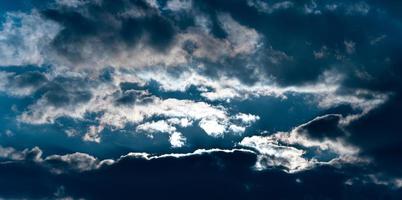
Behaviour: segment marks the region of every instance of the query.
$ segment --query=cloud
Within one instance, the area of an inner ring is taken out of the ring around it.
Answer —
[[[101,140],[101,133],[104,128],[115,130],[121,130],[130,125],[136,125],[136,130],[150,133],[161,132],[168,133],[171,138],[171,142],[175,142],[176,146],[184,146],[185,137],[176,131],[176,127],[187,127],[192,126],[194,121],[209,135],[215,137],[221,137],[225,133],[235,132],[237,134],[243,133],[247,127],[251,126],[258,118],[257,116],[241,113],[235,116],[222,106],[216,106],[200,101],[170,98],[164,99],[155,96],[145,88],[138,87],[136,88],[124,89],[122,83],[126,83],[123,77],[117,76],[113,76],[114,82],[83,78],[87,74],[79,74],[74,76],[57,76],[44,80],[40,86],[26,94],[35,94],[40,97],[24,111],[19,115],[19,121],[28,124],[54,124],[56,120],[65,117],[80,120],[84,120],[88,119],[88,114],[92,113],[97,115],[96,119],[91,119],[95,124],[88,126],[88,131],[84,133],[83,140],[99,143]],[[154,117],[161,117],[165,119],[155,122],[149,122]],[[215,125],[219,125],[219,130],[214,129]]]
[[[294,6],[294,3],[290,1],[281,1],[270,4],[266,2],[259,0],[248,0],[247,3],[252,7],[258,8],[257,9],[258,11],[263,12],[270,14],[274,13],[276,11],[285,10],[290,8]]]
[[[94,142],[96,143],[100,143],[101,139],[100,134],[103,130],[105,128],[102,126],[90,126],[88,129],[87,134],[86,132],[83,138],[84,141]]]
[[[216,119],[202,119],[199,124],[200,127],[209,135],[216,137],[223,136],[223,134],[225,131],[225,126],[224,124],[220,124]]]
[[[169,140],[172,146],[172,147],[177,148],[182,147],[184,146],[186,142],[186,138],[179,132],[173,132],[170,137]]]
[[[2,143],[16,147],[0,147],[0,194],[7,198],[55,199],[61,196],[90,199],[124,199],[135,194],[139,196],[173,198],[189,197],[208,199],[212,193],[219,199],[257,199],[268,194],[275,199],[341,199],[378,198],[399,199],[402,173],[399,155],[401,151],[400,123],[401,77],[400,3],[367,0],[359,2],[340,1],[271,1],[249,0],[230,1],[154,0],[105,0],[73,1],[58,0],[26,4],[33,7],[24,13],[5,11],[0,33],[0,100],[5,108],[0,114],[0,133],[12,132],[12,138],[0,134]],[[41,148],[15,149],[39,144]],[[128,153],[134,149],[142,149],[143,153]],[[197,148],[219,148],[229,149],[197,150]],[[167,144],[171,148],[160,148],[159,143]],[[153,139],[148,145],[141,138]],[[115,185],[113,192],[108,185]]]
[[[172,147],[176,148],[181,147],[185,145],[186,139],[181,133],[176,131],[176,129],[173,125],[169,124],[172,122],[175,123],[177,118],[173,118],[174,120],[170,122],[169,123],[163,120],[148,122],[141,124],[136,127],[136,131],[139,132],[144,132],[148,134],[161,133],[166,133],[170,135],[169,140],[172,146]],[[186,125],[188,124],[183,124]]]
[[[284,167],[286,171],[291,172],[296,172],[300,170],[304,170],[312,167],[315,163],[315,161],[310,161],[302,157],[305,152],[302,150],[292,147],[278,145],[277,141],[271,140],[269,137],[265,138],[257,136],[253,136],[244,138],[240,143],[240,145],[253,148],[257,150],[260,155],[256,164],[255,168],[259,170],[267,169],[265,168],[270,167]]]
[[[112,159],[100,160],[94,157],[84,153],[76,153],[61,155],[51,155],[44,157],[42,156],[43,154],[42,150],[38,147],[35,147],[31,149],[25,149],[21,151],[15,149],[11,147],[6,147],[0,146],[0,158],[1,158],[7,161],[16,162],[33,162],[37,164],[41,165],[49,169],[52,173],[60,174],[61,173],[67,173],[72,170],[81,172],[91,170],[97,169],[103,165],[109,165],[114,163]]]
[[[92,157],[84,154],[76,153],[69,155],[52,157],[54,164],[61,162],[65,169],[75,166],[79,169],[91,169],[89,170],[67,170],[62,173],[55,173],[44,165],[29,164],[25,162],[18,162],[0,163],[0,173],[6,182],[0,181],[1,187],[0,191],[3,198],[56,198],[65,197],[91,199],[125,198],[136,194],[154,199],[175,197],[179,199],[184,199],[193,194],[200,191],[214,191],[218,197],[229,197],[233,199],[247,197],[255,199],[269,193],[272,198],[287,198],[291,199],[303,196],[308,196],[314,198],[340,198],[344,195],[351,197],[378,198],[386,196],[396,200],[402,194],[398,188],[389,187],[377,182],[369,181],[349,181],[350,179],[359,180],[364,180],[365,172],[364,168],[354,167],[335,168],[330,166],[319,166],[313,169],[290,174],[276,170],[253,171],[252,167],[256,160],[255,154],[248,150],[229,150],[213,149],[211,150],[199,150],[195,152],[186,154],[172,154],[157,156],[150,155],[146,153],[134,153],[126,155],[112,162],[95,167],[98,162]],[[206,199],[211,194],[201,193],[194,199]],[[166,191],[166,185],[173,185],[167,193],[151,192],[149,191]],[[119,187],[109,190],[106,182]],[[222,192],[222,188],[228,189],[232,192]],[[9,173],[9,168],[13,168],[14,173]],[[86,182],[86,187],[81,186]],[[32,176],[24,176],[28,173]],[[226,177],[232,177],[230,181]]]
[[[325,138],[329,138],[333,139],[339,137],[345,136],[345,133],[340,126],[340,122],[342,118],[342,116],[338,114],[327,114],[329,115],[320,116],[296,128],[295,131],[301,133],[301,134],[305,134],[312,138],[318,139]]]
[[[60,28],[58,25],[52,22],[44,20],[37,11],[33,11],[31,14],[21,13],[7,13],[6,20],[2,25],[0,31],[0,57],[1,61],[0,66],[18,66],[35,64],[33,65],[41,65],[46,63],[47,59],[47,52],[50,42],[54,39]]]
[[[192,0],[169,0],[171,1],[167,1],[166,8],[172,11],[183,11],[181,10],[189,11],[192,7]]]
[[[284,167],[284,170],[292,173],[313,168],[321,164],[365,163],[370,160],[359,156],[359,148],[347,142],[346,136],[340,127],[340,123],[342,116],[338,115],[324,115],[316,118],[295,128],[289,132],[280,132],[266,136],[253,136],[243,138],[239,145],[255,149],[259,154],[257,163],[255,167],[260,170],[270,167]]]
[[[109,159],[100,161],[94,157],[87,154],[81,153],[72,153],[74,154],[58,155],[51,155],[46,157],[43,161],[45,165],[49,165],[51,167],[51,171],[58,174],[67,172],[70,170],[75,170],[80,172],[85,171],[97,169],[103,165],[110,165],[114,163],[114,161]]]

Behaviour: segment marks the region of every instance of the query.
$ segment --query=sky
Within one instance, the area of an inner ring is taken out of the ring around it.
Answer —
[[[57,199],[61,200],[96,199],[298,199],[391,199],[402,199],[402,129],[401,125],[402,99],[402,2],[390,0],[178,0],[0,0],[0,199]]]

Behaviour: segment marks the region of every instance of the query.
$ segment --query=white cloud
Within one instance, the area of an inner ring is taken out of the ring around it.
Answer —
[[[188,11],[192,9],[192,0],[169,0],[166,4],[166,9],[168,9],[172,11],[180,11],[185,10],[183,11]]]
[[[311,167],[316,162],[313,160],[309,160],[302,157],[305,151],[292,147],[278,144],[278,142],[268,137],[254,136],[244,138],[240,143],[240,145],[253,148],[257,150],[259,154],[257,162],[255,166],[257,170],[262,170],[268,167],[285,167],[288,172],[295,172],[300,170],[304,170]]]
[[[240,134],[245,132],[246,127],[239,126],[234,124],[233,124],[229,126],[229,130],[233,132],[233,133]]]
[[[242,123],[247,124],[251,124],[255,122],[260,119],[260,117],[255,115],[249,114],[240,113],[234,116],[235,119],[238,119],[242,121]]]
[[[185,145],[186,141],[186,139],[181,133],[177,132],[174,132],[170,135],[169,140],[173,148],[177,148],[182,147]]]
[[[378,93],[366,90],[356,90],[349,94],[348,93],[342,94],[338,92],[344,79],[343,75],[333,70],[329,70],[322,73],[319,77],[317,83],[306,84],[302,86],[292,86],[282,87],[276,84],[271,80],[264,78],[252,85],[247,85],[235,78],[229,77],[222,75],[215,79],[201,74],[193,69],[184,69],[179,76],[173,76],[161,69],[159,73],[155,73],[147,71],[138,71],[137,76],[145,82],[152,80],[157,80],[162,90],[167,91],[185,91],[192,86],[196,86],[199,90],[202,96],[212,101],[220,100],[243,99],[249,99],[254,97],[271,96],[281,98],[286,98],[289,93],[306,94],[310,94],[314,97],[313,101],[321,108],[328,108],[339,105],[347,104],[357,109],[363,110],[362,114],[366,114],[370,110],[386,101],[388,94]]]
[[[60,162],[65,164],[69,167],[75,170],[80,171],[86,171],[90,170],[95,169],[99,166],[99,161],[94,157],[87,154],[81,153],[72,153],[74,154],[58,155],[53,155],[49,156],[44,159],[44,162]],[[61,169],[55,169],[54,172],[59,173],[61,173]]]
[[[87,3],[88,3],[88,1],[82,0],[56,0],[56,3],[61,6],[72,7],[76,8],[77,7],[81,6]]]
[[[300,127],[302,127],[306,124],[302,124],[289,132],[280,132],[266,136],[257,136],[245,137],[239,144],[239,145],[255,149],[259,153],[258,157],[258,161],[256,164],[256,168],[261,170],[270,167],[284,167],[287,172],[291,173],[312,168],[313,167],[320,164],[324,164],[339,165],[345,163],[367,162],[367,159],[359,157],[359,149],[353,145],[349,144],[342,138],[331,139],[325,138],[320,140],[311,138],[299,131]],[[328,161],[321,160],[320,155],[326,157],[327,151],[337,156]],[[305,154],[309,152],[313,152],[314,157],[308,158]]]
[[[9,147],[4,147],[0,146],[0,158],[6,159],[17,160],[21,160],[25,159],[25,155],[21,152],[18,151],[13,148]]]
[[[171,124],[175,125],[179,125],[181,127],[188,127],[192,125],[193,123],[194,122],[186,118],[169,118],[167,121]]]
[[[138,126],[137,126],[136,130],[139,131],[143,131],[149,133],[155,133],[159,132],[166,133],[171,133],[177,130],[176,129],[176,128],[172,126],[165,121],[163,120],[158,120],[160,121],[152,122],[147,122]]]
[[[31,14],[17,13],[7,13],[5,22],[2,25],[0,32],[0,59],[1,61],[0,66],[18,66],[34,64],[35,65],[41,65],[45,63],[47,59],[47,51],[50,43],[59,31],[60,27],[56,24],[50,21],[47,21],[41,18],[39,13],[34,10]]]
[[[232,52],[233,56],[237,55],[238,54],[249,54],[255,52],[260,42],[260,37],[258,33],[253,29],[244,26],[235,21],[229,14],[219,14],[218,18],[223,28],[228,34],[228,39],[230,42],[232,48],[233,48]]]
[[[119,68],[129,67],[140,68],[152,66],[176,66],[190,63],[192,57],[217,61],[228,56],[233,57],[242,54],[249,54],[254,52],[260,42],[260,37],[256,31],[241,25],[226,14],[220,14],[219,19],[224,29],[228,34],[228,39],[219,39],[210,34],[201,23],[200,26],[189,28],[184,31],[177,33],[172,40],[172,44],[166,51],[162,52],[149,47],[146,37],[140,38],[137,45],[129,48],[123,44],[114,44],[111,52],[100,43],[98,38],[88,38],[80,42],[80,57],[85,58],[79,61],[72,62],[65,55],[58,52],[50,45],[61,29],[60,25],[50,20],[42,18],[36,10],[29,14],[17,13],[8,13],[6,20],[0,31],[0,57],[2,66],[14,65],[19,66],[31,64],[36,65],[49,64],[62,67],[66,66],[72,70],[88,70],[89,66],[92,70],[102,69],[108,66]],[[188,9],[192,7],[191,1],[179,0],[172,0],[167,3],[167,8],[174,10]],[[87,2],[79,0],[70,1],[57,0],[56,5],[60,6],[77,8],[77,12],[86,12],[78,8]],[[191,55],[187,51],[183,49],[184,44],[189,41],[194,42],[197,47]],[[149,0],[148,3],[154,7],[158,7],[157,1]],[[205,18],[203,24],[208,24],[211,19]],[[74,44],[64,44],[73,48],[75,48]],[[130,15],[129,10],[125,14]]]
[[[214,106],[206,102],[181,99],[162,99],[154,96],[145,90],[136,92],[137,96],[134,100],[133,104],[121,106],[115,103],[117,94],[121,94],[120,83],[125,82],[132,82],[142,86],[154,79],[159,81],[162,90],[171,91],[184,91],[193,84],[200,90],[202,97],[214,94],[217,99],[209,97],[210,101],[225,99],[244,99],[261,96],[273,96],[285,99],[288,92],[312,94],[319,107],[326,108],[346,103],[363,112],[356,115],[352,115],[344,119],[345,124],[356,119],[387,100],[387,94],[375,94],[369,91],[357,90],[355,94],[337,94],[338,84],[343,77],[334,72],[327,71],[320,78],[320,82],[314,85],[307,85],[299,87],[279,87],[271,83],[263,83],[259,82],[251,86],[245,85],[236,79],[223,76],[218,79],[212,79],[197,73],[196,71],[186,70],[175,78],[165,71],[139,70],[121,72],[117,69],[112,82],[92,82],[79,88],[65,88],[67,92],[88,92],[92,94],[90,100],[76,104],[60,106],[50,105],[46,98],[41,98],[27,108],[18,118],[20,122],[35,124],[53,123],[59,117],[70,117],[75,119],[84,120],[87,113],[95,113],[99,114],[95,121],[101,126],[109,126],[113,129],[123,129],[128,124],[141,124],[156,116],[164,118],[171,127],[187,127],[196,122],[208,134],[215,137],[220,137],[229,132],[238,134],[259,119],[259,116],[243,113],[229,113],[227,108],[220,106]],[[89,141],[100,141],[99,134],[93,134],[87,133],[85,139]],[[87,76],[85,73],[77,76]],[[4,86],[3,90],[10,89]],[[370,95],[373,98],[365,98]]]
[[[219,120],[213,119],[203,119],[199,122],[199,126],[209,135],[215,137],[222,137],[225,131],[226,131],[226,127],[225,124],[222,124],[217,121]]]
[[[204,121],[207,120],[208,124],[219,122],[221,131],[216,132],[206,131],[212,136],[217,136],[222,134],[227,131],[228,127],[231,123],[231,117],[224,107],[220,106],[214,106],[204,102],[199,102],[190,100],[168,99],[161,99],[151,95],[146,92],[139,92],[133,105],[120,106],[115,104],[116,94],[121,92],[118,86],[121,82],[116,82],[112,84],[106,83],[90,84],[79,89],[92,94],[88,101],[75,104],[58,106],[49,103],[47,99],[43,97],[33,104],[19,116],[19,120],[26,123],[39,124],[53,123],[57,118],[64,117],[69,117],[83,120],[86,113],[100,113],[97,119],[99,126],[103,126],[107,125],[117,129],[122,129],[128,124],[140,124],[149,119],[155,116],[164,117],[167,121],[161,121],[154,124],[144,124],[139,126],[138,129],[159,130],[161,132],[166,132],[171,133],[175,130],[175,126],[186,127],[192,125],[193,121],[200,121],[205,120],[201,123],[204,127]],[[100,142],[99,132],[102,131],[94,126],[89,128],[83,139],[87,141]],[[64,88],[68,92],[74,92],[78,88]],[[146,104],[141,102],[144,98],[148,99]],[[123,76],[119,81],[128,81]]]
[[[101,139],[100,133],[103,131],[104,127],[102,126],[90,126],[88,129],[88,130],[83,137],[83,140],[86,141],[91,142],[100,143]]]
[[[168,121],[163,120],[148,122],[141,124],[136,127],[136,131],[143,132],[148,133],[146,134],[164,133],[168,133],[169,135],[169,141],[171,144],[172,148],[177,148],[181,147],[185,145],[186,139],[181,133],[176,131],[176,127],[172,126],[176,124],[171,124],[170,121],[176,122],[176,119],[179,120],[176,118],[172,118],[175,120],[166,120]]]
[[[198,149],[193,152],[187,153],[173,153],[158,155],[154,155],[147,153],[132,152],[120,157],[116,162],[125,158],[131,158],[129,157],[138,158],[143,158],[149,160],[157,159],[162,158],[178,158],[189,157],[195,155],[209,154],[217,152],[231,153],[238,152],[244,152],[254,154],[255,152],[245,149],[220,149],[214,148],[212,149]]]

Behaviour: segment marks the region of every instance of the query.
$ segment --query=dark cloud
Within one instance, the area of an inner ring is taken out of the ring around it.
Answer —
[[[399,157],[402,151],[402,136],[400,120],[400,115],[402,112],[401,101],[402,99],[400,93],[393,96],[388,102],[364,116],[359,120],[353,122],[349,128],[351,132],[351,141],[359,146],[362,150],[362,154],[373,158],[376,165],[382,169],[383,171],[398,175],[398,176],[402,175],[401,167],[402,165],[402,161]]]
[[[339,127],[339,123],[342,118],[342,116],[337,114],[329,114],[327,115],[318,117],[309,122],[298,127],[296,130],[302,134],[306,134],[312,138],[316,139],[320,139],[329,138],[331,139],[343,136],[345,136],[345,134],[343,130]]]
[[[87,88],[83,87],[83,83],[87,85],[86,81],[79,78],[63,77],[57,77],[57,78],[49,82],[38,90],[38,94],[43,93],[42,98],[50,105],[58,107],[74,105],[82,103],[87,102],[92,98],[92,94]]]
[[[45,75],[39,72],[38,72],[32,71],[34,72],[28,72],[17,75],[14,78],[14,80],[10,80],[11,83],[14,84],[18,87],[37,87],[46,82],[47,82],[47,79]]]
[[[129,91],[125,91],[117,100],[116,98],[116,103],[119,105],[133,105],[135,103],[136,97],[136,92],[132,90],[127,90]]]
[[[297,85],[310,82],[315,82],[324,71],[336,68],[339,73],[347,75],[349,81],[357,87],[371,88],[363,83],[365,78],[356,76],[355,72],[359,70],[370,75],[375,79],[381,80],[380,76],[384,73],[389,74],[394,68],[392,63],[399,59],[393,52],[401,46],[400,41],[397,36],[402,32],[394,18],[382,14],[374,7],[365,13],[357,9],[360,4],[343,1],[324,1],[316,2],[318,13],[307,13],[306,8],[314,4],[310,1],[303,1],[293,2],[294,6],[288,9],[270,13],[259,12],[257,8],[251,6],[245,1],[196,1],[194,6],[212,16],[222,12],[230,13],[233,18],[243,25],[254,29],[265,36],[265,43],[271,45],[273,49],[283,52],[290,58],[274,64],[269,58],[273,53],[264,49],[261,55],[261,59],[255,62],[249,60],[248,63],[252,63],[266,72],[266,76],[273,76],[278,83],[285,85]],[[384,34],[392,36],[384,41],[386,45],[373,46],[371,40]],[[324,47],[329,50],[328,55],[318,60],[313,54],[314,50],[317,52]],[[355,50],[349,54],[345,46],[345,42],[353,42]],[[237,76],[244,77],[251,76],[250,73],[242,73],[243,67]],[[329,5],[337,5],[339,10],[328,10]],[[236,65],[230,63],[224,63],[232,68]],[[386,63],[387,57],[392,58],[390,63]],[[269,6],[275,2],[267,1]],[[237,62],[240,66],[245,64]],[[368,2],[369,7],[373,5]]]
[[[314,169],[293,174],[289,174],[276,170],[255,171],[251,168],[256,160],[255,154],[239,151],[228,153],[216,151],[218,152],[206,153],[178,158],[168,157],[149,160],[139,157],[127,157],[112,165],[102,167],[96,170],[81,172],[72,172],[65,174],[54,174],[49,172],[47,168],[35,163],[17,162],[4,163],[0,165],[0,173],[3,177],[0,181],[0,192],[4,198],[55,198],[61,188],[64,196],[89,199],[119,199],[136,198],[159,199],[163,198],[186,199],[259,199],[263,197],[278,199],[383,199],[399,199],[402,194],[400,190],[385,186],[363,181],[362,170],[358,168],[345,166],[341,170],[328,166],[322,166]],[[356,181],[346,184],[351,179]]]
[[[116,55],[120,52],[135,47],[140,39],[145,39],[147,45],[157,50],[161,51],[169,49],[176,34],[184,32],[188,27],[197,26],[194,22],[199,15],[206,15],[211,22],[211,34],[216,38],[224,39],[228,37],[218,16],[223,13],[227,13],[243,26],[254,29],[263,36],[264,46],[252,55],[240,55],[235,58],[222,58],[217,61],[197,60],[206,65],[205,74],[214,77],[218,77],[222,74],[238,78],[246,83],[254,83],[259,79],[254,72],[258,72],[268,78],[272,78],[281,85],[299,85],[318,81],[324,71],[336,69],[337,73],[346,75],[344,87],[361,88],[375,90],[385,90],[400,77],[398,75],[382,84],[381,80],[390,73],[401,73],[395,67],[399,62],[399,56],[393,52],[399,52],[402,45],[399,39],[401,32],[397,20],[392,13],[394,3],[380,3],[376,1],[360,2],[336,1],[322,1],[318,2],[304,1],[292,2],[292,6],[285,9],[279,9],[274,12],[264,12],[257,6],[251,4],[248,0],[230,1],[193,1],[192,10],[184,13],[165,10],[166,1],[161,1],[159,9],[151,6],[146,1],[140,0],[133,1],[125,0],[114,1],[104,0],[98,2],[90,1],[78,8],[65,7],[61,6],[42,11],[43,16],[60,24],[63,28],[53,41],[53,45],[61,56],[66,58],[74,63],[92,59],[95,53],[100,60],[105,55]],[[188,41],[182,48],[191,53],[198,46]],[[92,46],[93,54],[85,54],[82,47],[86,45]],[[383,35],[387,35],[385,39],[375,44],[371,41]],[[265,1],[267,5],[272,7],[277,1]],[[324,50],[321,55],[319,59],[313,54]],[[345,44],[351,44],[353,50],[348,50]],[[375,9],[378,5],[381,9]]]
[[[79,63],[91,59],[80,46],[86,43],[93,46],[96,55],[101,55],[106,52],[111,55],[117,54],[122,50],[128,50],[136,46],[140,39],[145,39],[147,45],[158,51],[164,51],[171,43],[174,37],[176,30],[172,23],[166,18],[160,15],[158,10],[150,6],[146,1],[140,0],[121,0],[117,1],[103,0],[98,2],[90,1],[78,8],[64,7],[63,6],[52,9],[43,10],[42,15],[46,18],[54,21],[58,23],[62,26],[62,30],[56,37],[53,42],[53,47],[57,50],[58,54],[64,57],[69,61],[73,63]]]

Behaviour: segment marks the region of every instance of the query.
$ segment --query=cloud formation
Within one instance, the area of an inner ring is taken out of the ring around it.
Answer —
[[[352,1],[338,0],[311,1],[275,0],[202,0],[51,0],[30,2],[17,0],[0,6],[0,191],[0,199],[126,199],[135,195],[149,199],[171,198],[182,199],[191,197],[202,199],[260,199],[267,196],[279,199],[400,199],[402,174],[400,124],[402,81],[401,39],[401,3],[375,0]],[[115,185],[112,191],[109,185]]]

